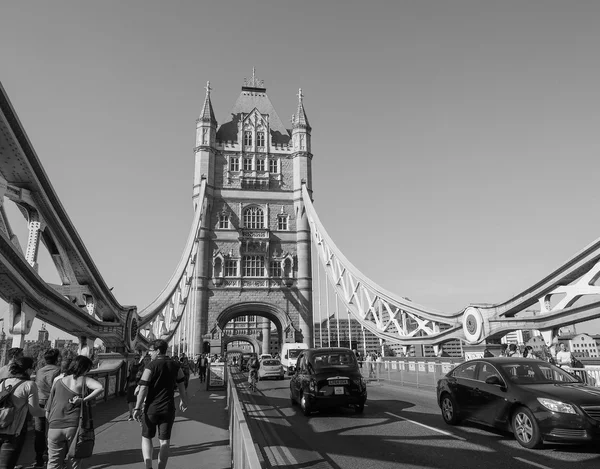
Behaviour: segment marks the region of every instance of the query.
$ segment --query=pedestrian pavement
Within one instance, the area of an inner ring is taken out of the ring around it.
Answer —
[[[231,469],[231,449],[229,445],[229,423],[226,390],[207,391],[204,383],[200,383],[197,377],[192,377],[188,386],[189,406],[185,413],[178,410],[172,433],[168,469],[194,469],[198,468]],[[93,409],[93,414],[96,431],[96,441],[93,456],[84,462],[85,469],[103,469],[107,468],[132,469],[145,469],[141,451],[141,425],[136,421],[128,421],[129,412],[125,396],[96,404]],[[18,464],[29,465],[36,459],[33,447],[33,430],[28,432],[27,439]],[[155,448],[152,467],[157,468],[158,439],[154,438]],[[180,399],[176,398],[177,406]]]

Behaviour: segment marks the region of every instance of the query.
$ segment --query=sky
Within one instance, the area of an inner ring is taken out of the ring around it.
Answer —
[[[0,79],[59,197],[104,278],[121,304],[146,307],[166,285],[181,255],[193,217],[191,200],[196,119],[200,112],[208,79],[216,118],[223,124],[253,66],[284,124],[296,109],[298,88],[302,88],[306,113],[312,127],[314,205],[324,226],[346,257],[369,278],[393,293],[439,310],[457,313],[472,303],[498,303],[531,286],[599,236],[597,176],[600,163],[600,65],[596,57],[600,44],[600,1],[487,1],[429,0],[353,1],[287,1],[87,1],[55,2],[3,2],[0,18]],[[49,281],[57,281],[51,262],[40,253],[40,274]],[[580,327],[589,332],[600,333],[600,320]],[[67,334],[49,327],[53,339]]]

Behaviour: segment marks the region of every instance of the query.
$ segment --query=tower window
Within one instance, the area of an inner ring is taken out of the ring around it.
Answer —
[[[252,158],[244,158],[243,162],[244,166],[244,171],[252,171],[253,167],[252,162]]]
[[[258,207],[248,207],[244,212],[244,227],[251,229],[260,229],[264,228],[264,214],[262,210]]]
[[[239,163],[239,157],[231,157],[230,160],[230,171],[239,171],[240,166]]]
[[[226,259],[225,264],[225,276],[228,277],[237,277],[238,275],[238,271],[237,267],[238,263],[237,260]]]
[[[271,261],[270,266],[270,277],[276,278],[280,278],[282,275],[282,270],[280,261]]]
[[[257,159],[256,163],[257,165],[257,171],[265,171],[265,160],[263,159]]]
[[[257,146],[260,147],[264,147],[265,145],[265,135],[264,131],[261,131],[257,132]]]
[[[220,213],[219,216],[219,229],[229,229],[229,215],[224,213]]]
[[[244,131],[244,145],[247,146],[252,146],[252,131]]]
[[[264,257],[260,256],[245,256],[244,258],[243,273],[244,277],[264,277]]]
[[[269,172],[274,173],[278,173],[278,162],[276,159],[272,158],[270,159],[269,160]]]
[[[278,215],[278,230],[283,231],[287,231],[288,229],[288,216],[286,215]]]

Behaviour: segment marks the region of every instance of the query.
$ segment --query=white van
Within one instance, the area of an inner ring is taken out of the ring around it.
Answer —
[[[297,359],[301,351],[309,348],[307,344],[301,343],[284,343],[282,348],[281,355],[281,363],[283,366],[284,370],[288,375],[294,373]]]

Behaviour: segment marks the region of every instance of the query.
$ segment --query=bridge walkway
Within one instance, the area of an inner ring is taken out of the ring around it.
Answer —
[[[229,418],[227,408],[226,390],[208,391],[197,377],[192,377],[189,384],[190,406],[184,414],[178,411],[172,435],[170,457],[167,465],[168,469],[187,469],[205,467],[213,469],[231,469],[231,450],[229,444]],[[94,408],[94,421],[96,429],[96,442],[94,455],[85,462],[86,469],[103,469],[108,468],[131,469],[144,469],[141,448],[141,427],[137,421],[128,421],[128,409],[125,396],[98,403]],[[34,461],[33,434],[32,429],[29,433],[19,461],[25,467]],[[156,438],[153,467],[157,468],[158,441]]]

